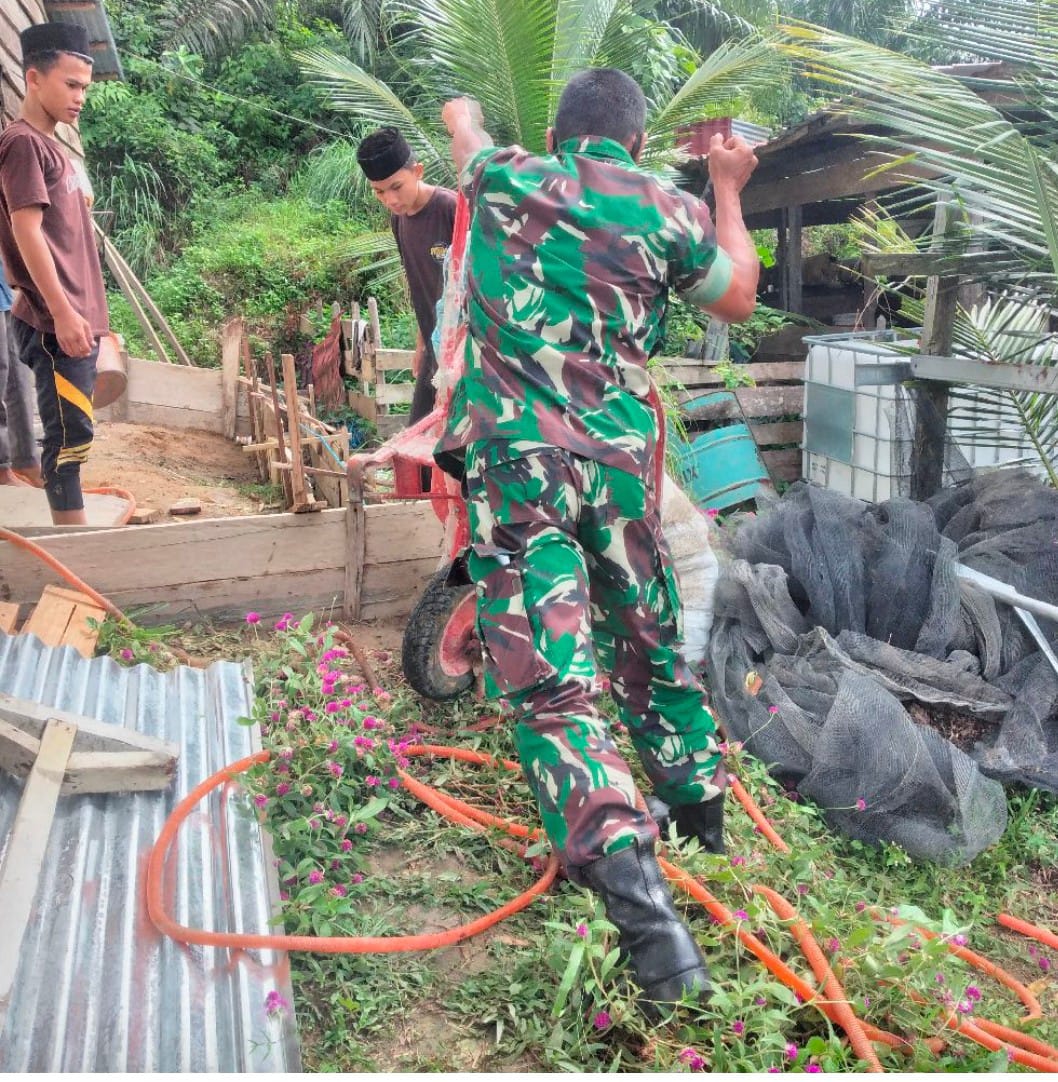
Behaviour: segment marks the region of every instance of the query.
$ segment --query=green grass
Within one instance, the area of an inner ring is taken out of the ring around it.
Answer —
[[[543,898],[479,937],[438,951],[334,956],[292,954],[296,1014],[305,1068],[314,1071],[714,1071],[862,1071],[839,1030],[772,976],[696,903],[680,902],[711,965],[717,992],[706,1007],[686,1010],[668,1024],[653,1027],[642,1018],[615,949],[614,934],[594,896],[561,880]],[[306,620],[276,632],[262,626],[187,632],[173,641],[192,653],[252,654],[258,683],[255,716],[275,757],[248,782],[273,833],[289,932],[355,935],[413,934],[453,927],[491,911],[531,885],[539,871],[491,837],[457,827],[388,784],[407,749],[400,744],[414,725],[429,724],[440,731],[427,739],[514,758],[509,730],[501,724],[477,733],[468,727],[494,709],[489,703],[423,704],[402,684],[395,659],[379,653],[373,658],[384,692],[372,694],[351,657],[330,654],[333,632]],[[1019,1027],[1023,1009],[1010,992],[948,951],[956,935],[1035,989],[1044,1017],[1025,1029],[1044,1042],[1058,1043],[1058,988],[1049,969],[1054,954],[996,926],[994,915],[1003,910],[1052,928],[1058,924],[1051,874],[1058,848],[1058,802],[1053,795],[1016,789],[1010,793],[1010,824],[1001,842],[962,869],[915,864],[897,847],[872,848],[830,832],[819,807],[789,798],[758,762],[731,748],[728,760],[791,848],[789,855],[774,850],[730,797],[726,857],[685,846],[673,856],[801,975],[812,979],[788,929],[752,888],[769,885],[794,903],[830,959],[858,1015],[911,1041],[911,1054],[879,1050],[888,1071],[960,1072],[1023,1069],[943,1027],[946,995],[979,1016]],[[520,778],[498,769],[416,757],[407,766],[412,775],[501,816],[533,824],[532,801]],[[940,1035],[946,1044],[935,1054],[920,1039]],[[330,693],[317,666],[336,674]],[[916,934],[915,925],[939,933],[933,942]],[[897,926],[884,919],[893,910],[909,924]],[[120,636],[109,634],[106,648],[119,652]]]

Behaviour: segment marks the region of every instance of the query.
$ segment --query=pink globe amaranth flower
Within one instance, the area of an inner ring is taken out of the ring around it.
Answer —
[[[967,938],[964,934],[958,933],[960,934],[953,935],[951,939],[952,944],[956,946],[965,946],[967,942]]]
[[[399,777],[390,777],[387,782],[388,787],[393,790],[399,789],[401,786],[401,781]]]
[[[740,1036],[745,1032],[745,1026],[744,1022],[740,1020],[735,1020],[732,1024],[731,1028],[733,1033]]]
[[[310,784],[306,784],[301,787],[300,791],[302,796],[307,798],[312,796],[314,791],[312,786]]]
[[[264,1008],[267,1014],[271,1016],[289,1009],[291,1004],[276,990],[272,990],[267,995],[264,1002]]]
[[[767,1001],[765,997],[761,995],[757,995],[754,1000],[755,1005],[760,1006],[766,1005]]]
[[[598,1012],[594,1015],[593,1022],[594,1027],[598,1030],[603,1030],[607,1028],[611,1025],[611,1016],[607,1011],[603,1010]]]
[[[364,880],[364,876],[360,873],[354,873],[351,879],[351,883],[355,885],[361,884]]]
[[[339,744],[337,740],[331,740],[328,745],[328,752],[332,754],[338,750]]]
[[[323,882],[324,878],[323,872],[317,869],[310,872],[308,879],[308,882],[313,885],[317,885]]]
[[[316,802],[313,806],[313,811],[318,814],[323,814],[325,811],[325,805],[321,802]]]
[[[294,749],[288,745],[280,748],[277,754],[281,760],[291,760],[294,755]]]
[[[1049,972],[1051,968],[1051,961],[1049,957],[1045,956],[1040,956],[1038,959],[1038,964],[1040,969],[1045,972]]]
[[[840,941],[835,937],[831,937],[828,942],[827,946],[830,953],[836,953],[840,951],[841,947]]]
[[[805,1066],[805,1073],[821,1073],[822,1069],[820,1065],[812,1063],[810,1063]]]
[[[335,815],[333,821],[336,827],[341,828],[345,826],[348,821],[346,815]]]
[[[276,785],[276,796],[281,797],[287,795],[290,791],[291,787],[289,783],[282,781]]]
[[[743,909],[739,909],[733,912],[734,919],[741,921],[745,921],[749,919],[748,913]]]
[[[129,648],[122,648],[120,652],[120,657],[125,661],[132,660],[134,656],[133,651]]]
[[[867,804],[864,798],[861,797],[857,799],[855,807],[859,811],[865,811],[867,808]]]
[[[278,761],[274,768],[274,773],[281,775],[288,775],[290,770],[290,764],[284,761]]]
[[[773,715],[779,713],[779,707],[774,704],[768,707],[768,712]]]
[[[334,714],[340,712],[340,707],[338,703],[332,700],[327,702],[324,709],[327,714]]]
[[[969,985],[966,990],[966,998],[972,1002],[976,1002],[980,1000],[982,995],[979,988],[974,985]]]
[[[799,1049],[796,1043],[790,1042],[785,1045],[785,1057],[791,1061],[797,1060],[799,1053]]]
[[[716,508],[707,508],[705,512],[708,518],[713,519],[717,519],[719,515],[719,510]]]
[[[334,761],[328,761],[327,766],[330,773],[334,778],[340,778],[344,772],[344,767],[340,764]]]
[[[705,1060],[695,1049],[687,1047],[681,1050],[678,1056],[679,1060],[686,1064],[691,1071],[700,1071],[704,1069],[705,1065]]]
[[[254,798],[254,803],[257,808],[262,809],[266,807],[268,803],[268,797],[264,794],[257,794]]]
[[[744,856],[733,856],[730,860],[730,864],[734,867],[741,866],[746,863]]]
[[[862,901],[855,902],[855,910],[857,913],[861,913],[865,911],[866,907],[866,903]]]
[[[259,613],[251,611],[245,614],[245,620],[247,624],[254,625],[260,622],[261,616]]]
[[[308,825],[311,830],[318,830],[320,826],[319,820],[314,819],[308,819]]]
[[[359,835],[363,835],[367,832],[368,828],[367,824],[364,822],[357,822],[353,828],[354,832]]]
[[[576,930],[576,934],[580,937],[585,938],[588,934],[588,930],[587,925],[582,922],[577,925]]]
[[[349,838],[345,838],[341,840],[340,847],[343,852],[348,852],[352,850],[353,846],[352,842]]]
[[[367,775],[364,780],[366,785],[370,787],[376,787],[382,782],[376,775]]]
[[[334,897],[339,898],[344,898],[347,894],[347,888],[340,884],[332,887],[329,893]]]

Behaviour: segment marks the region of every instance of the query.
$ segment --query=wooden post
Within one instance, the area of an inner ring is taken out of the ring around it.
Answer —
[[[910,497],[914,500],[923,502],[942,488],[949,384],[937,381],[926,381],[918,385],[913,394],[915,406],[915,423],[911,455]],[[949,356],[952,348],[953,327],[958,305],[959,276],[930,276],[927,280],[925,315],[919,352],[928,356]],[[936,206],[933,247],[938,248],[951,223],[951,204],[941,198]]]
[[[366,550],[366,515],[364,499],[364,487],[363,468],[355,458],[349,460],[347,466],[348,493],[346,513],[346,551],[345,582],[343,604],[343,617],[348,622],[358,622],[360,618],[363,575]]]
[[[376,381],[375,358],[381,346],[381,335],[377,301],[372,295],[368,300],[368,307],[371,332],[369,344],[361,359],[361,378],[365,391],[368,384],[372,384]]]
[[[299,409],[294,358],[292,354],[282,354],[281,358],[283,370],[284,393],[286,404],[288,428],[288,438],[291,454],[291,462],[292,510],[296,513],[314,508],[308,498],[304,469],[299,421]]]
[[[780,215],[778,254],[780,270],[780,307],[788,312],[800,313],[803,306],[802,243],[802,206],[797,205],[782,208]]]
[[[277,451],[281,461],[287,462],[285,439],[283,427],[282,414],[279,403],[274,364],[271,354],[267,352],[265,359],[276,428]],[[270,476],[274,481],[278,478],[283,487],[286,500],[288,505],[293,503],[292,482],[288,474],[273,473],[270,468]]]
[[[235,439],[238,395],[238,380],[245,326],[242,317],[234,317],[226,322],[222,329],[222,399],[224,434],[230,439]]]

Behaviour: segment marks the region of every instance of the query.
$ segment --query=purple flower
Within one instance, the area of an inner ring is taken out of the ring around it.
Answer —
[[[818,1064],[810,1063],[805,1066],[805,1073],[819,1073],[823,1070]]]
[[[318,820],[314,819],[308,819],[308,825],[311,830],[317,830],[320,828],[320,824]]]
[[[733,1033],[740,1036],[744,1033],[745,1027],[744,1021],[737,1020],[732,1023],[731,1029]]]
[[[1051,960],[1045,956],[1039,956],[1038,963],[1040,969],[1045,972],[1049,972],[1051,968]]]
[[[797,884],[797,891],[798,895],[803,896],[807,895],[809,891],[808,884]]]
[[[979,988],[974,985],[969,985],[966,990],[966,998],[972,1002],[978,1002],[981,998],[981,993]]]
[[[265,999],[264,1006],[265,1012],[270,1016],[277,1014],[290,1008],[289,1002],[276,990],[272,990],[267,995]]]
[[[340,844],[340,847],[343,852],[349,852],[353,848],[353,844],[351,840],[347,838],[343,838]]]
[[[691,1071],[700,1071],[704,1070],[706,1064],[704,1059],[694,1048],[684,1048],[679,1054],[678,1058],[688,1066]]]
[[[262,809],[266,807],[268,803],[268,797],[263,794],[257,794],[254,798],[254,803],[257,808]]]
[[[355,833],[361,835],[366,833],[368,829],[366,822],[359,822],[354,825],[353,829]]]
[[[973,1012],[973,1004],[967,1000],[961,1000],[957,1005],[956,1009],[959,1013],[968,1014]]]
[[[828,951],[831,953],[837,953],[841,948],[840,941],[835,937],[831,937],[828,942]]]
[[[585,923],[579,923],[576,929],[576,934],[584,939],[588,934],[588,929]]]
[[[285,781],[280,781],[276,787],[276,795],[279,797],[285,796],[289,792],[291,787],[290,784]]]
[[[867,804],[864,798],[861,797],[857,799],[855,806],[857,811],[865,811],[867,808]]]
[[[360,873],[354,873],[350,880],[352,884],[356,885],[362,883],[364,880],[364,876]]]
[[[945,977],[943,973],[937,972],[935,975],[935,979],[936,983],[941,984],[945,984]]]
[[[344,767],[340,764],[334,761],[328,761],[327,766],[329,771],[333,777],[340,778],[344,771]]]
[[[390,789],[395,790],[400,788],[401,782],[399,777],[390,777],[387,783]]]
[[[367,775],[364,780],[366,785],[370,787],[375,787],[380,784],[380,780],[377,776],[373,775]]]
[[[317,885],[323,882],[324,877],[322,871],[315,869],[309,873],[308,882],[313,885]]]
[[[325,708],[325,712],[329,714],[334,714],[340,712],[340,707],[338,703],[332,700],[326,703]]]
[[[964,934],[958,933],[960,934],[953,935],[951,939],[952,944],[956,946],[965,946],[967,942],[967,938]]]
[[[733,912],[734,919],[741,921],[745,921],[749,919],[748,914],[744,909],[739,909]]]
[[[251,611],[251,612],[246,613],[245,618],[247,624],[254,625],[260,622],[261,617],[259,613]]]
[[[339,884],[331,888],[330,892],[331,896],[338,898],[344,898],[347,894],[347,889],[343,885]]]
[[[757,995],[754,1000],[755,1005],[760,1006],[764,1006],[767,1002],[766,998],[762,995]]]
[[[593,1019],[593,1024],[596,1029],[601,1031],[607,1029],[611,1024],[611,1016],[604,1010],[596,1013]]]
[[[768,707],[768,712],[773,715],[779,713],[779,707],[776,705],[772,705]]]
[[[302,796],[307,798],[312,796],[314,791],[312,786],[310,784],[302,785],[300,791]]]
[[[122,648],[120,652],[120,657],[124,660],[128,661],[132,660],[134,656],[133,651],[129,648]]]
[[[788,1042],[785,1047],[785,1055],[790,1061],[794,1061],[798,1058],[799,1052],[797,1044],[793,1042]]]
[[[730,864],[734,867],[740,866],[746,863],[744,856],[733,856],[730,861]]]

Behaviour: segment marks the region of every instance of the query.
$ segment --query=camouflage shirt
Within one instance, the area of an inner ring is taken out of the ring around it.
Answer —
[[[519,147],[485,148],[470,161],[465,172],[472,219],[467,251],[467,343],[465,372],[455,392],[439,450],[448,451],[485,441],[518,441],[520,446],[557,446],[627,472],[644,473],[654,450],[658,433],[645,363],[658,341],[668,288],[700,307],[721,297],[731,281],[732,262],[719,247],[706,205],[636,165],[624,146],[606,138],[585,138],[561,143],[555,156],[536,156]]]

